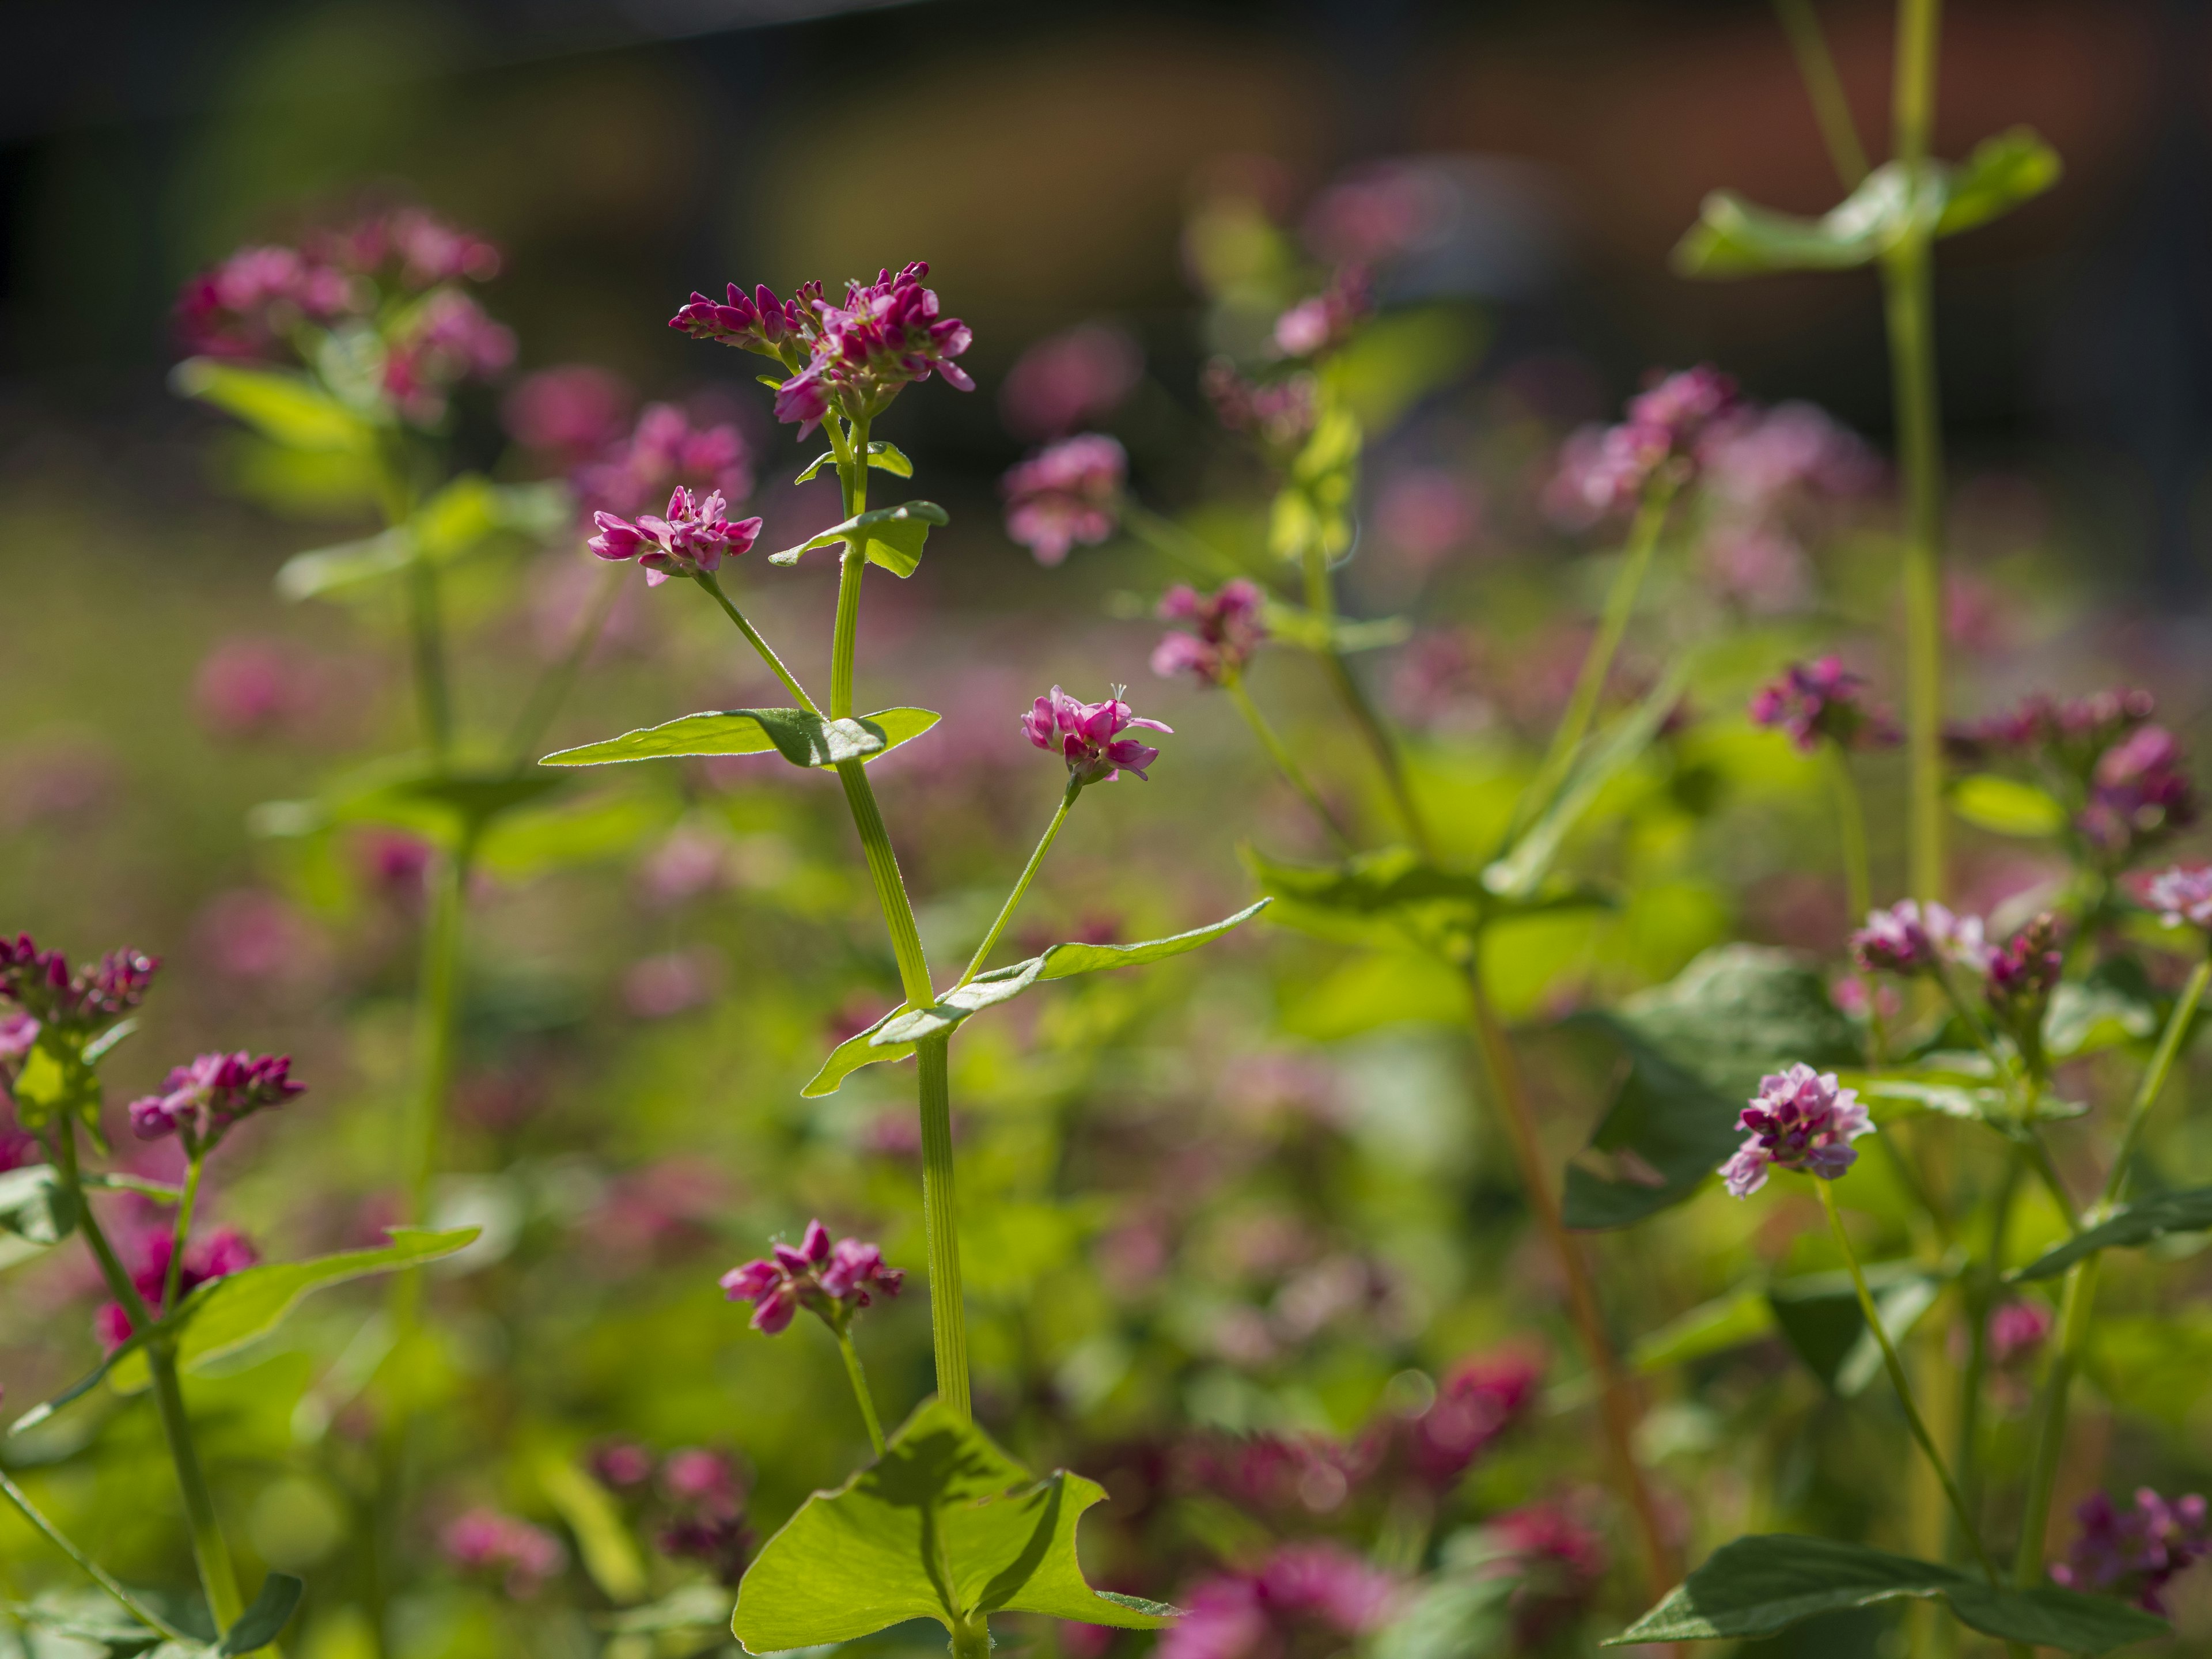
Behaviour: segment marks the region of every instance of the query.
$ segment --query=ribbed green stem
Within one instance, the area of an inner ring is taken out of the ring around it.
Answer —
[[[176,1307],[179,1296],[182,1272],[204,1164],[204,1155],[196,1143],[189,1156],[187,1176],[174,1220],[170,1258],[166,1273],[161,1310],[165,1314]]]
[[[1776,0],[1777,12],[1793,50],[1824,141],[1844,188],[1854,189],[1869,173],[1868,161],[1842,83],[1810,0]]]
[[[33,1504],[27,1496],[0,1469],[0,1496],[4,1496],[39,1532],[42,1534],[110,1596],[148,1627],[173,1640],[190,1644],[191,1638],[135,1597],[133,1594],[93,1560]]]
[[[924,1170],[924,1200],[933,1350],[939,1396],[964,1420],[971,1416],[963,1293],[957,1233],[957,1208],[950,1121],[948,1039],[941,1035],[917,1044],[920,1108]]]
[[[880,810],[860,760],[841,762],[836,769],[863,848],[864,858],[890,934],[906,1001],[914,1008],[929,1007],[935,999],[914,914]]]
[[[845,1365],[875,1456],[880,1461],[885,1452],[885,1441],[862,1364],[848,1328],[832,1323],[831,1328],[839,1346]]]
[[[600,638],[631,570],[626,563],[617,563],[602,573],[599,586],[578,623],[574,637],[562,656],[542,673],[515,720],[506,748],[510,769],[520,772],[528,765]]]
[[[810,713],[818,713],[817,707],[799,681],[770,646],[726,594],[714,574],[702,570],[695,578],[696,583],[710,594],[796,701],[798,707]],[[846,627],[843,586],[841,581],[839,625],[842,633]],[[855,618],[857,615],[857,586],[853,602]],[[849,685],[847,708],[844,713],[849,714]]]
[[[1849,1270],[1865,1322],[1875,1335],[1914,1438],[1937,1475],[1960,1529],[1978,1562],[1993,1585],[1998,1582],[1997,1573],[1950,1471],[1925,1424],[1904,1368],[1872,1297],[1834,1198],[1832,1182],[1814,1176],[1814,1182]]]
[[[1357,842],[1304,771],[1295,757],[1254,702],[1240,678],[1230,678],[1222,684],[1279,772],[1305,801],[1341,852],[1349,854],[1357,849]]]
[[[980,973],[1030,886],[1085,787],[1072,773],[1060,805],[1014,886],[954,988],[968,984]]]

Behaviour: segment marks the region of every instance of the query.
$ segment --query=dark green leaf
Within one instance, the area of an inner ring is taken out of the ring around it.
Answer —
[[[2161,1193],[2124,1206],[2106,1220],[2055,1247],[2010,1277],[2024,1280],[2045,1279],[2063,1273],[2075,1262],[2100,1250],[2111,1248],[2138,1248],[2170,1234],[2212,1231],[2212,1187]]]
[[[932,711],[902,706],[856,719],[829,720],[819,714],[793,708],[740,709],[696,714],[611,739],[548,755],[540,766],[585,766],[672,757],[726,756],[777,752],[795,766],[828,768],[847,760],[869,761],[930,729],[940,717]]]
[[[1589,1152],[1567,1170],[1564,1203],[1568,1224],[1578,1228],[1616,1228],[1641,1219],[1686,1198],[1741,1143],[1737,1116],[1765,1074],[1797,1061],[1824,1068],[1859,1062],[1859,1031],[1831,1000],[1823,977],[1814,968],[1783,951],[1731,944],[1702,953],[1674,981],[1630,1000],[1616,1010],[1578,1017],[1577,1023],[1604,1030],[1620,1044],[1632,1062],[1628,1077],[1591,1139]]]
[[[1105,1493],[1091,1481],[1061,1470],[1036,1480],[973,1425],[933,1399],[920,1407],[894,1436],[883,1458],[833,1492],[815,1492],[765,1547],[742,1579],[731,1629],[750,1653],[762,1654],[857,1639],[908,1619],[933,1618],[949,1629],[994,1612],[1024,1612],[1123,1628],[1158,1629],[1175,1617],[1171,1608],[1094,1592],[1083,1577],[1075,1551],[1078,1521]]]
[[[2025,1589],[1996,1587],[1949,1567],[1897,1556],[1862,1545],[1805,1536],[1774,1534],[1736,1539],[1717,1552],[1655,1608],[1604,1645],[1764,1636],[1813,1616],[1903,1598],[1942,1598],[1963,1623],[1987,1635],[2076,1653],[2094,1654],[2167,1633],[2166,1623],[2113,1598],[2087,1595],[2049,1585]]]
[[[877,508],[855,515],[795,546],[770,555],[769,562],[781,565],[794,564],[809,550],[848,542],[864,541],[866,558],[904,579],[917,568],[929,530],[949,523],[949,516],[942,507],[928,501],[912,501],[893,507]]]
[[[1880,1346],[1868,1328],[1848,1272],[1839,1271],[1778,1281],[1769,1286],[1767,1298],[1775,1322],[1793,1351],[1832,1391],[1847,1397],[1859,1395],[1881,1372],[1884,1362]],[[1946,1280],[1910,1262],[1873,1264],[1864,1269],[1871,1293],[1893,1343],[1899,1342],[1936,1301]]]
[[[1766,1293],[1754,1285],[1741,1289],[1694,1308],[1638,1340],[1626,1356],[1632,1368],[1647,1374],[1711,1356],[1763,1338],[1776,1328],[1775,1310]]]
[[[283,1572],[270,1572],[255,1599],[225,1634],[216,1650],[220,1659],[252,1653],[275,1641],[295,1612],[304,1593],[303,1580]]]
[[[171,386],[181,394],[222,409],[289,448],[313,451],[356,451],[368,448],[374,440],[372,428],[308,377],[287,370],[248,367],[194,357],[179,363],[172,373]]]
[[[50,1165],[38,1164],[0,1173],[0,1269],[37,1256],[73,1234],[77,1225],[77,1207]]]

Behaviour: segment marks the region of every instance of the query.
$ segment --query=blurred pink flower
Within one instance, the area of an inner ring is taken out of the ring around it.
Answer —
[[[1189,622],[1193,633],[1170,632],[1155,649],[1149,664],[1155,674],[1164,678],[1188,672],[1203,684],[1222,685],[1237,679],[1252,654],[1267,636],[1262,590],[1249,580],[1237,578],[1213,593],[1202,596],[1187,584],[1171,587],[1159,603],[1156,614],[1163,619]]]
[[[1789,614],[1808,607],[1816,597],[1812,565],[1802,545],[1789,533],[1765,524],[1723,523],[1706,538],[1699,551],[1705,577],[1717,592],[1755,616]]]
[[[1089,322],[1038,341],[1024,352],[1005,375],[1000,396],[1001,415],[1010,433],[1032,444],[1060,438],[1111,416],[1136,386],[1143,371],[1143,352],[1133,335],[1117,325]]]
[[[440,288],[409,313],[404,331],[387,342],[380,389],[406,419],[419,424],[432,424],[443,418],[450,390],[463,380],[491,379],[511,365],[517,348],[514,331],[493,320],[472,297],[457,289]]]
[[[1885,483],[1883,465],[1866,442],[1810,402],[1790,401],[1765,409],[1741,408],[1733,418],[1720,420],[1702,446],[1699,458],[1708,485],[1738,507],[1758,516],[1772,514],[1794,497],[1808,495],[1832,500],[1862,498],[1880,491]]]
[[[1447,555],[1465,547],[1476,538],[1483,521],[1481,491],[1474,483],[1446,467],[1414,467],[1390,474],[1379,486],[1374,512],[1375,532],[1386,542],[1403,553],[1418,571],[1429,572]]]
[[[511,437],[524,447],[542,452],[562,466],[575,465],[619,441],[635,396],[623,378],[593,364],[573,363],[543,368],[522,379],[508,392],[501,404],[502,422]]]
[[[1671,469],[1679,480],[1695,475],[1707,438],[1737,404],[1734,380],[1706,364],[1654,378],[1647,389],[1628,402],[1626,419],[1612,427],[1585,426],[1571,435],[1560,451],[1558,465],[1543,497],[1546,512],[1565,528],[1580,530],[1634,507],[1662,469]]]
[[[656,908],[672,908],[728,886],[732,877],[730,841],[726,836],[697,823],[680,823],[645,858],[639,869],[640,885],[647,902]]]
[[[251,983],[276,986],[287,981],[310,989],[328,964],[329,947],[319,930],[300,910],[279,895],[258,889],[238,889],[216,895],[203,907],[192,927],[195,953],[223,978]]]
[[[450,1521],[440,1534],[440,1547],[447,1562],[458,1571],[468,1574],[498,1577],[507,1595],[517,1599],[531,1599],[565,1567],[568,1552],[555,1534],[513,1516],[481,1506],[469,1510]]]
[[[21,830],[43,823],[64,823],[88,818],[112,804],[119,792],[120,769],[103,743],[89,732],[46,733],[0,755],[0,830]]]
[[[1162,1633],[1155,1650],[1159,1659],[1275,1659],[1285,1653],[1332,1652],[1346,1648],[1384,1623],[1398,1596],[1398,1582],[1339,1543],[1310,1542],[1280,1545],[1256,1570],[1206,1577],[1178,1597],[1185,1616]]]
[[[1747,713],[1754,726],[1786,731],[1797,750],[1810,754],[1829,741],[1847,750],[1893,745],[1901,737],[1887,714],[1868,705],[1864,699],[1865,678],[1844,668],[1839,657],[1830,655],[1808,663],[1792,663],[1778,679],[1761,689],[1753,698]]]
[[[2051,1565],[2050,1576],[2061,1585],[2094,1594],[2129,1594],[2139,1607],[2163,1615],[2167,1610],[2160,1595],[2167,1581],[2212,1551],[2212,1529],[2208,1529],[2208,1506],[2203,1496],[2190,1495],[2170,1502],[2149,1487],[2138,1488],[2132,1508],[2120,1512],[2105,1492],[2094,1492],[2075,1510],[2081,1529],[2066,1562]]]
[[[1308,360],[1327,354],[1346,343],[1374,307],[1364,270],[1353,266],[1339,270],[1326,289],[1291,307],[1277,318],[1272,331],[1272,343],[1278,356]]]
[[[425,839],[403,831],[372,828],[362,833],[355,843],[360,866],[365,878],[386,897],[409,907],[420,900],[427,874],[435,854],[435,848]]]
[[[200,723],[216,736],[234,738],[265,736],[288,727],[311,713],[316,699],[313,678],[283,642],[258,637],[235,636],[218,642],[202,660],[194,678],[193,702]]]
[[[573,481],[586,514],[604,511],[631,517],[664,498],[679,483],[718,492],[728,501],[741,501],[751,494],[755,482],[749,447],[735,423],[714,421],[703,406],[689,410],[670,403],[647,404],[626,439],[618,433],[599,447],[596,458],[576,470]]]
[[[1003,477],[1000,488],[1006,501],[1006,526],[1009,538],[1030,549],[1038,563],[1054,567],[1062,562],[1073,544],[1096,545],[1108,539],[1116,528],[1127,471],[1127,456],[1118,441],[1099,434],[1088,434],[1059,441],[1017,465]]]
[[[1516,1644],[1521,1651],[1539,1651],[1589,1606],[1607,1571],[1607,1560],[1601,1534],[1556,1503],[1537,1502],[1493,1517],[1485,1528],[1486,1540],[1498,1553],[1492,1571],[1513,1573],[1521,1578],[1510,1598]]]
[[[2137,895],[2145,907],[2158,913],[2166,927],[2177,927],[2185,924],[2212,931],[2212,866],[2175,865],[2137,884]]]
[[[258,1254],[244,1236],[229,1229],[218,1229],[188,1244],[179,1274],[178,1294],[179,1303],[197,1288],[257,1264]],[[155,1226],[138,1233],[135,1245],[126,1238],[117,1241],[129,1261],[132,1285],[157,1321],[170,1310],[163,1301],[174,1240],[168,1228]],[[104,1348],[111,1352],[129,1340],[134,1329],[131,1316],[118,1303],[108,1302],[94,1310],[94,1330]]]
[[[701,945],[642,958],[629,968],[623,978],[623,1000],[630,1012],[640,1018],[655,1019],[669,1018],[707,1004],[718,994],[725,975],[725,959],[711,946]]]
[[[2032,1358],[2041,1347],[2054,1328],[2054,1316],[2047,1304],[2033,1297],[2016,1297],[2003,1302],[1990,1313],[1986,1333],[1991,1362],[2001,1367],[2010,1366]]]
[[[1482,1453],[1528,1414],[1534,1406],[1545,1369],[1543,1358],[1527,1349],[1508,1348],[1462,1359],[1445,1376],[1429,1407],[1405,1422],[1407,1465],[1416,1478],[1439,1492],[1449,1491]]]
[[[1455,208],[1450,185],[1435,169],[1401,161],[1386,161],[1359,167],[1322,191],[1308,208],[1304,226],[1305,239],[1321,258],[1338,264],[1378,264],[1429,242]]]

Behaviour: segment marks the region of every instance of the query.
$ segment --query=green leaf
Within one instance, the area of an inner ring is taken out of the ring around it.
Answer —
[[[1765,1636],[1816,1615],[1904,1598],[1942,1599],[1962,1622],[1987,1636],[2092,1655],[2169,1632],[2167,1624],[2117,1599],[2088,1595],[2048,1585],[2025,1589],[1997,1587],[1953,1568],[1887,1553],[1863,1545],[1805,1536],[1771,1534],[1736,1539],[1716,1552],[1655,1608],[1604,1645]]]
[[[0,1174],[0,1270],[31,1259],[71,1236],[79,1221],[76,1205],[51,1166],[38,1164]]]
[[[1839,1271],[1778,1281],[1769,1286],[1766,1296],[1775,1324],[1796,1355],[1833,1391],[1846,1397],[1857,1395],[1881,1373],[1884,1361],[1879,1343],[1868,1328],[1848,1272]],[[1893,1343],[1900,1342],[1935,1302],[1947,1280],[1911,1262],[1871,1264],[1863,1270],[1884,1328]]]
[[[913,463],[896,445],[882,441],[872,441],[867,447],[867,465],[903,478],[912,478]],[[825,465],[836,461],[836,452],[829,451],[817,457],[795,478],[794,483],[802,483],[811,481]]]
[[[664,795],[611,791],[576,802],[518,808],[487,827],[477,848],[477,866],[506,881],[524,881],[550,871],[599,862],[622,856],[669,823],[678,805]]]
[[[42,1658],[50,1652],[81,1653],[76,1643],[95,1643],[110,1654],[140,1654],[152,1659],[152,1654],[167,1651],[199,1659],[212,1653],[212,1649],[165,1643],[161,1635],[104,1593],[88,1589],[80,1592],[50,1592],[30,1602],[0,1601],[0,1609],[25,1626],[69,1639],[70,1645],[57,1650],[38,1644],[31,1650]],[[149,1606],[159,1607],[161,1597],[137,1589]],[[178,1627],[191,1630],[201,1621],[185,1619]]]
[[[275,581],[276,591],[285,599],[296,601],[346,592],[376,581],[406,568],[412,562],[415,544],[404,529],[394,528],[360,539],[305,551],[293,556],[279,568]]]
[[[796,564],[804,554],[815,549],[854,541],[865,543],[865,557],[904,579],[918,567],[929,530],[949,523],[949,514],[933,502],[917,501],[890,507],[872,509],[854,516],[795,546],[770,555],[769,562],[780,565]]]
[[[61,1113],[75,1108],[82,1115],[89,1103],[95,1129],[99,1094],[97,1082],[64,1065],[43,1042],[26,1054],[9,1089],[15,1115],[21,1128],[36,1132]],[[79,1097],[90,1089],[89,1102]]]
[[[2171,1234],[2212,1231],[2212,1187],[2157,1194],[2121,1208],[2107,1219],[2062,1243],[2008,1277],[2021,1280],[2045,1279],[2063,1273],[2083,1258],[2107,1248],[2138,1248]]]
[[[276,441],[299,451],[365,451],[374,444],[374,429],[310,378],[291,371],[242,366],[202,357],[185,360],[171,373],[171,386],[176,392],[229,412]]]
[[[505,814],[553,793],[562,783],[557,778],[501,768],[480,771],[444,769],[420,756],[400,756],[374,763],[337,778],[313,799],[262,803],[249,813],[248,828],[257,836],[281,838],[310,836],[343,823],[377,823],[411,830],[449,844],[483,831]]]
[[[1336,617],[1322,617],[1297,605],[1271,599],[1266,603],[1264,618],[1268,637],[1319,654],[1332,652],[1346,654],[1400,645],[1411,637],[1414,629],[1409,617],[1350,619]]]
[[[2139,960],[2132,956],[2118,956],[2100,963],[2081,981],[2063,981],[2053,992],[2042,1036],[2045,1054],[2052,1060],[2069,1059],[2133,1042],[2147,1042],[2158,1034],[2171,1006],[2151,984]]]
[[[1753,1285],[1735,1291],[1691,1310],[1637,1341],[1627,1353],[1628,1363],[1638,1372],[1650,1374],[1740,1346],[1771,1334],[1776,1326],[1775,1310],[1765,1291]]]
[[[1272,901],[1264,898],[1219,922],[1176,935],[1126,946],[1062,943],[1025,962],[984,973],[922,1010],[902,1005],[835,1049],[801,1093],[810,1098],[836,1092],[846,1077],[866,1066],[905,1059],[921,1039],[949,1032],[975,1013],[1013,999],[1036,984],[1096,971],[1139,965],[1192,951],[1244,923]]]
[[[185,1297],[164,1322],[176,1335],[178,1360],[184,1370],[196,1372],[240,1352],[272,1333],[308,1294],[353,1279],[420,1266],[457,1252],[478,1237],[477,1227],[436,1231],[388,1228],[391,1244],[295,1261],[250,1267],[202,1285]],[[151,1381],[143,1353],[119,1352],[108,1371],[110,1384],[118,1393],[137,1393]]]
[[[501,485],[472,472],[457,477],[422,504],[405,524],[367,538],[296,554],[279,569],[276,584],[280,595],[292,600],[345,593],[406,569],[417,558],[441,566],[455,562],[501,534],[543,540],[572,524],[574,502],[564,486],[556,483]]]
[[[1595,888],[1558,884],[1518,896],[1493,892],[1482,876],[1431,865],[1407,848],[1395,848],[1358,854],[1338,865],[1310,866],[1276,860],[1247,843],[1239,848],[1239,856],[1267,892],[1285,905],[1279,921],[1329,936],[1379,944],[1404,941],[1407,932],[1431,948],[1449,951],[1451,940],[1508,918],[1610,907],[1612,899]]]
[[[304,1595],[304,1581],[289,1574],[272,1571],[266,1577],[256,1598],[224,1635],[216,1651],[220,1659],[252,1653],[275,1641],[292,1617]]]
[[[1287,481],[1271,504],[1268,538],[1269,550],[1283,560],[1299,560],[1313,546],[1332,560],[1350,549],[1352,531],[1351,514],[1364,434],[1356,416],[1334,397],[1324,394],[1312,432],[1290,465]]]
[[[951,1631],[994,1612],[1024,1612],[1122,1628],[1157,1630],[1176,1616],[1171,1607],[1095,1592],[1083,1578],[1075,1548],[1079,1518],[1105,1495],[1097,1485],[1062,1470],[1035,1480],[978,1429],[934,1399],[922,1404],[893,1437],[883,1458],[831,1492],[815,1492],[764,1548],[742,1579],[731,1629],[754,1655],[854,1640],[908,1620],[930,1617]]]
[[[1979,772],[1958,780],[1950,791],[1952,809],[1962,820],[1992,833],[2016,838],[2043,839],[2059,834],[2069,823],[2069,814],[2062,803],[2038,787],[1995,774]]]
[[[701,1629],[721,1630],[731,1621],[732,1599],[730,1592],[715,1584],[696,1583],[681,1587],[657,1601],[594,1622],[611,1633],[653,1635],[665,1632]]]
[[[1593,1134],[1588,1152],[1567,1170],[1563,1206],[1569,1225],[1583,1230],[1627,1225],[1686,1199],[1739,1145],[1738,1115],[1765,1074],[1798,1061],[1825,1068],[1860,1062],[1860,1033],[1831,1000],[1823,977],[1814,967],[1784,951],[1739,944],[1717,947],[1696,957],[1674,981],[1633,997],[1613,1011],[1577,1016],[1572,1023],[1602,1030],[1621,1046],[1632,1065],[1619,1094]]]
[[[563,1457],[550,1454],[541,1460],[538,1471],[539,1486],[574,1536],[581,1562],[595,1585],[617,1607],[639,1601],[649,1585],[646,1566],[615,1498],[599,1481]],[[719,1625],[726,1613],[726,1598],[717,1592],[714,1613],[705,1623]]]
[[[901,706],[856,719],[829,720],[819,714],[790,708],[702,712],[605,741],[556,752],[538,763],[542,766],[586,766],[672,757],[730,756],[776,752],[796,766],[832,768],[843,760],[870,761],[933,727],[941,717],[926,709]]]
[[[1697,277],[1732,277],[1784,270],[1846,269],[1869,264],[1894,247],[1917,220],[1938,237],[1954,234],[1984,223],[2051,187],[2062,171],[2058,157],[2031,130],[2021,127],[1983,142],[1960,167],[1929,163],[1917,192],[1904,166],[1893,162],[1876,168],[1838,205],[1817,219],[1775,212],[1753,205],[1731,191],[1717,191],[1705,198],[1699,221],[1677,245],[1673,261],[1680,273]]]
[[[1480,1528],[1470,1528],[1454,1534],[1443,1547],[1438,1571],[1421,1583],[1372,1640],[1370,1659],[1474,1659],[1516,1651],[1519,1645],[1512,1638],[1513,1601],[1525,1577]]]

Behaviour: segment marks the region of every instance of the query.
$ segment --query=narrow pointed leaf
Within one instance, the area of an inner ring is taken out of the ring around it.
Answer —
[[[2020,1280],[2034,1280],[2055,1277],[2092,1254],[2110,1248],[2139,1248],[2170,1234],[2212,1231],[2212,1187],[2158,1194],[2124,1207],[2105,1221],[2059,1244],[2010,1276]]]
[[[769,562],[780,565],[795,564],[807,551],[848,542],[863,542],[866,557],[902,578],[910,576],[918,566],[929,531],[949,523],[949,514],[935,503],[916,501],[892,507],[872,509],[848,519],[793,547],[770,555]]]
[[[303,1580],[284,1572],[270,1572],[255,1599],[225,1634],[215,1651],[221,1659],[252,1653],[275,1641],[295,1612],[305,1592]]]
[[[869,1027],[838,1045],[802,1091],[803,1097],[817,1097],[835,1093],[850,1073],[869,1066],[902,1060],[913,1054],[912,1042],[876,1043],[875,1039],[888,1024],[910,1012],[903,1004],[884,1015]]]
[[[1640,1373],[1650,1374],[1732,1349],[1767,1336],[1776,1328],[1775,1312],[1766,1292],[1755,1285],[1742,1288],[1692,1309],[1638,1340],[1626,1355],[1630,1366]]]
[[[933,1618],[949,1628],[977,1614],[1018,1611],[1123,1628],[1155,1629],[1172,1620],[1172,1608],[1091,1590],[1077,1560],[1076,1534],[1081,1514],[1105,1495],[1095,1483],[1061,1470],[1036,1480],[973,1425],[933,1399],[922,1404],[893,1437],[884,1457],[834,1492],[815,1492],[763,1549],[741,1581],[731,1628],[750,1653],[762,1654],[857,1639],[907,1620]]]
[[[245,367],[201,357],[181,362],[172,373],[171,385],[178,392],[228,411],[277,442],[293,449],[330,452],[365,450],[374,442],[373,428],[308,377],[291,371]]]
[[[134,1358],[143,1364],[139,1351],[143,1346],[146,1333],[136,1330],[123,1344],[105,1357],[90,1372],[15,1419],[6,1432],[11,1437],[30,1431],[90,1391],[119,1364]]]
[[[1604,1646],[1770,1636],[1810,1617],[1906,1598],[1942,1599],[1964,1624],[1987,1635],[2074,1653],[2095,1654],[2169,1632],[2166,1622],[2114,1598],[2087,1595],[2050,1585],[2025,1589],[1996,1587],[1958,1570],[1852,1544],[1807,1536],[1772,1534],[1738,1538],[1716,1552],[1655,1608]]]
[[[730,756],[777,752],[795,766],[827,768],[846,760],[870,761],[934,726],[940,716],[927,709],[901,706],[856,719],[834,720],[792,708],[702,712],[601,742],[556,752],[538,762],[541,766],[588,766],[672,757]]]

